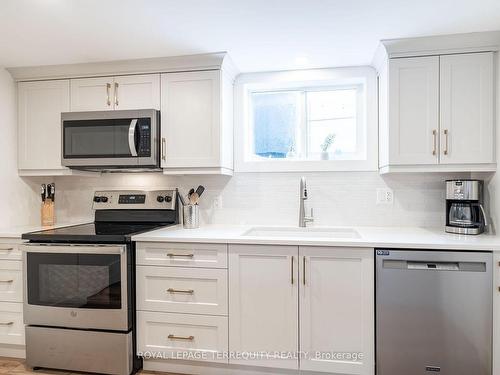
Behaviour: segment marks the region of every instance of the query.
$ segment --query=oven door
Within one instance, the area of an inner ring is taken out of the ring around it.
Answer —
[[[91,168],[104,168],[108,167],[123,168],[158,168],[158,112],[154,110],[137,110],[133,111],[74,112],[61,114],[62,126],[62,165],[70,167]]]
[[[99,245],[95,246],[85,245],[27,244],[22,246],[23,252],[24,282],[24,324],[72,328],[118,330],[123,331],[130,330],[131,318],[128,294],[130,265],[125,245]]]

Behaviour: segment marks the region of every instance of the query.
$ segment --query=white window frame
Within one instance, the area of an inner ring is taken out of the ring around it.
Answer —
[[[319,171],[378,171],[378,139],[377,84],[376,71],[371,67],[354,67],[352,68],[338,68],[241,74],[237,79],[235,85],[235,131],[234,135],[235,167],[235,172],[296,172]],[[299,160],[281,159],[255,160],[245,160],[245,155],[249,154],[252,120],[250,105],[250,96],[253,92],[304,89],[329,89],[341,86],[353,86],[363,85],[364,89],[363,101],[364,113],[364,121],[361,131],[365,131],[365,146],[366,160]]]

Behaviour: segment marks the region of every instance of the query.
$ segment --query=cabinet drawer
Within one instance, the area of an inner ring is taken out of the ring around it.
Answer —
[[[228,306],[227,285],[227,270],[211,269],[181,268],[145,266],[137,266],[137,310],[216,315],[227,315]]]
[[[223,244],[203,244],[148,242],[141,242],[137,244],[137,264],[142,265],[167,266],[188,267],[219,268],[227,268],[227,245]]]
[[[193,315],[149,312],[137,311],[138,325],[138,355],[161,354],[163,358],[170,358],[219,362],[228,362],[221,356],[217,357],[217,353],[228,352],[228,317]]]
[[[19,243],[12,242],[8,242],[0,241],[0,260],[22,260],[22,253],[19,248]]]
[[[23,307],[22,303],[10,303],[2,302],[0,305],[0,344],[25,345],[25,327],[23,321],[23,315],[22,311]]]
[[[0,301],[5,302],[23,302],[23,291],[22,268],[22,261],[0,261]]]

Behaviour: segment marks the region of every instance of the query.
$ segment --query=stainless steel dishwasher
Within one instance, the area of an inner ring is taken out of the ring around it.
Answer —
[[[439,373],[445,375],[492,375],[492,318],[493,290],[492,270],[493,262],[491,253],[482,252],[420,251],[376,249],[376,361],[377,375],[419,375]]]

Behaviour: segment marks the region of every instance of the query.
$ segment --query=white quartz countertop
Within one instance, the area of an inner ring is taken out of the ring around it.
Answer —
[[[12,238],[21,239],[22,234],[44,230],[47,230],[64,227],[82,224],[92,221],[69,222],[64,222],[58,223],[53,226],[30,225],[20,226],[15,226],[3,228],[0,228],[0,238]]]
[[[134,241],[157,242],[213,243],[246,244],[300,245],[307,246],[328,246],[410,248],[417,249],[495,251],[500,251],[500,236],[487,234],[475,235],[460,235],[445,233],[443,228],[393,227],[353,227],[347,228],[337,227],[333,228],[340,231],[344,229],[357,231],[358,236],[331,238],[322,237],[309,233],[305,236],[294,234],[288,237],[282,236],[266,235],[250,236],[245,233],[254,228],[263,228],[259,226],[245,226],[211,225],[203,226],[197,229],[183,229],[181,225],[159,229],[131,237]],[[322,229],[328,227],[313,227],[313,231]],[[283,227],[275,227],[279,230]]]

